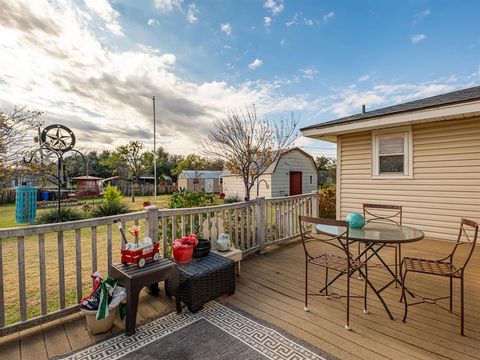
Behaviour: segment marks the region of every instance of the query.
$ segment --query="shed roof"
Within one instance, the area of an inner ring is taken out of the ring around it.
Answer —
[[[222,171],[201,170],[184,170],[178,175],[180,176],[184,176],[185,178],[192,179],[200,178],[207,179],[217,179],[221,177]]]
[[[400,104],[382,108],[337,119],[325,122],[302,128],[301,131],[313,129],[319,129],[336,125],[348,123],[385,116],[433,108],[441,106],[456,104],[477,100],[480,100],[480,86],[476,86],[439,95],[412,101]]]
[[[285,151],[278,157],[276,159],[266,170],[263,174],[271,174],[275,171],[278,164],[278,163],[282,157],[291,152],[296,151],[300,152],[303,155],[309,158],[312,162],[316,170],[316,164],[314,158],[309,154],[304,151],[298,147],[295,147]],[[229,171],[229,170],[225,169],[222,173],[222,176],[229,176],[233,174]]]
[[[96,177],[92,176],[78,176],[80,177],[75,177],[71,179],[73,180],[103,180],[103,178]]]

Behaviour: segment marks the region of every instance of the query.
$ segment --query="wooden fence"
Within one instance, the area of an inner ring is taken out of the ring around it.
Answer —
[[[91,291],[92,282],[88,276],[97,270],[107,276],[111,264],[118,259],[122,241],[114,221],[119,220],[119,224],[125,229],[134,224],[139,225],[145,230],[145,235],[160,241],[163,255],[169,256],[172,240],[189,233],[201,231],[211,239],[221,232],[229,233],[235,246],[247,255],[256,251],[264,251],[268,246],[293,239],[299,234],[298,215],[316,216],[318,212],[318,197],[317,193],[271,199],[260,198],[246,202],[199,208],[160,210],[153,206],[144,211],[121,215],[70,222],[5,229],[0,229],[0,336],[61,317],[78,310],[78,302]]]

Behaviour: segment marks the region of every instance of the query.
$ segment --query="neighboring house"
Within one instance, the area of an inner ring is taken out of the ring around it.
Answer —
[[[403,206],[403,224],[422,229],[430,238],[457,239],[460,217],[466,217],[480,222],[480,86],[367,112],[319,124],[301,129],[302,134],[308,137],[337,143],[337,218],[345,219],[348,212],[361,212],[363,203],[397,204]]]
[[[199,191],[207,193],[217,193],[221,192],[221,177],[222,171],[217,171],[183,170],[178,176],[178,189],[185,189],[195,191]]]
[[[252,199],[258,196],[266,198],[294,195],[311,192],[317,190],[317,168],[313,157],[302,150],[298,148],[293,148],[281,154],[276,161],[269,166],[265,173],[261,175],[259,179],[258,194],[257,193],[257,182],[252,189],[250,195]],[[223,183],[223,192],[228,196],[239,196],[242,200],[245,196],[244,183],[242,177],[225,170],[222,175]]]

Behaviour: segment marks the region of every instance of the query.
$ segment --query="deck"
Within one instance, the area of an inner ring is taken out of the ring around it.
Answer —
[[[353,299],[351,310],[351,332],[344,329],[344,300],[311,297],[309,314],[303,311],[303,250],[299,242],[269,250],[268,254],[251,256],[242,263],[242,274],[238,281],[235,295],[221,300],[283,329],[292,334],[341,359],[480,359],[480,313],[477,308],[480,303],[480,280],[477,275],[480,271],[480,252],[475,253],[467,273],[466,284],[466,337],[459,336],[459,319],[431,304],[410,308],[407,323],[402,323],[403,305],[399,303],[400,289],[392,287],[384,292],[384,296],[396,320],[389,320],[379,301],[370,295],[368,315],[363,314],[363,299]],[[77,314],[54,322],[0,339],[0,359],[29,359],[42,360],[83,347],[110,335],[93,336],[89,334],[81,317]],[[173,309],[173,304],[163,296],[155,298],[143,293],[139,308],[138,322],[143,322]],[[424,240],[418,243],[405,246],[402,253],[407,256],[425,256],[438,257],[449,252],[451,244],[432,240]],[[411,290],[434,297],[440,288],[448,292],[448,279],[416,276],[412,275],[409,282]],[[372,267],[369,271],[369,278],[378,285],[388,279],[384,269]],[[352,285],[353,292],[360,294],[363,288],[362,281],[354,278]],[[323,269],[314,269],[312,273],[323,280]],[[385,258],[392,260],[394,251],[385,249]],[[337,292],[341,292],[343,284],[340,280],[334,287]]]

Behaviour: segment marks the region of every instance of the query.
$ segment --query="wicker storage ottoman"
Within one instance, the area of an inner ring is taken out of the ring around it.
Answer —
[[[193,259],[191,263],[178,266],[180,277],[180,300],[185,304],[191,312],[196,312],[202,309],[204,304],[225,294],[232,295],[235,291],[235,268],[234,261],[212,253],[211,252],[205,258]],[[173,283],[168,280],[165,283],[166,294],[169,295],[173,293]]]

